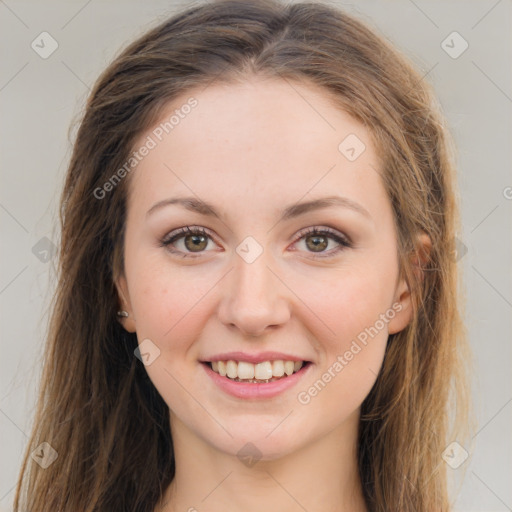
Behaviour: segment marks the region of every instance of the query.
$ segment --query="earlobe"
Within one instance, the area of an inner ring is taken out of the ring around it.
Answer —
[[[118,309],[116,317],[119,322],[124,328],[127,331],[132,333],[136,332],[136,325],[129,297],[128,289],[126,280],[124,276],[120,276],[115,282],[116,290],[117,288],[120,303]]]
[[[394,334],[401,331],[408,325],[412,318],[412,307],[410,290],[404,278],[402,279],[397,289],[397,292],[392,307],[395,312],[394,317],[388,322],[388,334]]]
[[[411,322],[413,314],[413,309],[411,292],[404,277],[397,287],[394,304],[400,305],[394,309],[398,311],[394,318],[388,323],[388,334],[394,334],[401,331]],[[432,246],[430,237],[425,232],[418,235],[415,249],[410,255],[409,259],[412,271],[419,283],[422,283],[424,279],[424,269],[428,263]]]

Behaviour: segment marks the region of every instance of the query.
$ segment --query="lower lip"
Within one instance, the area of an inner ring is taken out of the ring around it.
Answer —
[[[213,381],[217,385],[225,392],[235,397],[248,399],[259,398],[263,399],[275,397],[294,386],[309,370],[311,363],[306,364],[298,371],[289,376],[277,380],[272,382],[264,383],[252,383],[236,382],[213,371],[208,363],[201,363],[208,375]]]

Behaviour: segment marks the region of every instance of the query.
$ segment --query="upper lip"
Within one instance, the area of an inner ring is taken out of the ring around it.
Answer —
[[[272,351],[268,351],[252,354],[244,352],[238,351],[236,352],[230,352],[214,355],[208,358],[202,360],[202,362],[229,361],[228,360],[249,362],[255,364],[267,361],[281,360],[288,361],[302,361],[307,362],[306,359],[296,356],[279,352]]]

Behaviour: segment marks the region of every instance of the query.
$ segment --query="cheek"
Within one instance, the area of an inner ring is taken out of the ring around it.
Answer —
[[[136,326],[139,337],[154,339],[162,348],[172,342],[189,338],[196,325],[199,330],[200,324],[199,319],[203,317],[206,301],[202,301],[216,282],[212,273],[198,276],[192,267],[180,269],[172,266],[165,257],[140,259],[141,263],[134,266],[132,272],[133,279],[130,294],[133,298],[132,303],[136,316]]]
[[[182,269],[170,268],[169,262],[160,262],[142,266],[133,281],[133,307],[136,312],[136,321],[137,335],[139,343],[148,338],[155,343],[160,352],[157,358],[145,368],[153,384],[167,404],[172,404],[172,409],[178,411],[179,415],[191,419],[200,418],[204,421],[209,421],[203,409],[191,399],[186,390],[191,390],[190,381],[191,372],[196,371],[198,366],[196,349],[194,342],[200,338],[206,321],[212,314],[211,305],[208,301],[207,295],[218,279],[207,275],[198,276],[190,267],[188,273]]]
[[[301,388],[297,397],[298,403],[304,406],[308,421],[320,428],[328,430],[341,423],[359,408],[373,386],[382,365],[388,338],[388,324],[392,317],[389,308],[389,291],[385,293],[375,284],[380,282],[369,274],[344,277],[336,287],[332,286],[322,300],[318,299],[319,290],[310,290],[311,307],[329,328],[322,331],[330,333],[322,338],[316,337],[321,343],[322,355],[316,372]]]
[[[297,291],[314,314],[320,319],[315,337],[320,343],[321,357],[317,374],[302,388],[303,396],[298,398],[299,403],[315,403],[320,415],[324,407],[330,408],[333,403],[340,404],[332,412],[338,419],[346,416],[359,406],[372,388],[383,361],[388,337],[388,326],[395,313],[391,303],[394,291],[394,273],[388,270],[393,268],[393,261],[387,264],[388,273],[383,272],[383,266],[376,262],[368,262],[368,264],[353,268],[345,267],[336,273],[331,273],[328,279],[309,279],[297,287]]]
[[[346,350],[352,340],[367,329],[372,327],[390,307],[394,292],[394,272],[383,273],[378,265],[366,265],[355,268],[342,268],[335,272],[323,273],[317,272],[306,279],[295,280],[294,290],[315,316],[322,330],[321,338],[327,342],[330,349],[335,351]],[[377,328],[387,334],[387,322],[383,325],[379,321]]]

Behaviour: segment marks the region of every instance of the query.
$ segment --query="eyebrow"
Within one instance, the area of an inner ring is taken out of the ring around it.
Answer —
[[[288,220],[295,217],[308,213],[314,210],[336,206],[343,207],[354,211],[372,220],[370,213],[364,207],[348,198],[340,196],[330,196],[300,203],[296,203],[286,207],[283,211],[279,220],[280,221]],[[213,205],[205,201],[200,200],[194,197],[177,197],[162,200],[156,203],[147,211],[146,216],[147,217],[154,212],[164,207],[171,205],[179,205],[188,210],[202,215],[220,218],[219,214]]]

